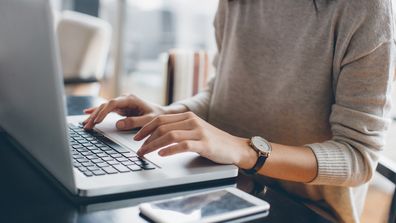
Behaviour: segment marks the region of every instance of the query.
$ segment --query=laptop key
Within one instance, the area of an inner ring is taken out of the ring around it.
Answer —
[[[95,159],[98,159],[99,157],[95,155],[90,155],[86,156],[87,159],[91,160]]]
[[[109,150],[105,152],[108,154],[118,154],[118,152],[114,150]]]
[[[84,174],[84,175],[88,177],[94,176],[93,175],[91,171],[86,171],[82,173]]]
[[[120,153],[125,153],[130,151],[126,149],[117,144],[105,137],[103,137],[102,140],[103,142],[115,150]]]
[[[109,174],[113,174],[118,173],[118,171],[112,167],[110,166],[108,167],[103,167],[102,170]]]
[[[106,167],[110,165],[106,163],[105,163],[97,163],[96,165],[99,167]]]
[[[143,169],[141,167],[135,164],[131,165],[127,165],[127,169],[128,168],[133,171],[140,171]]]
[[[142,159],[137,156],[134,156],[128,159],[132,161],[138,161]]]
[[[97,153],[104,153],[102,151],[95,147],[94,149],[90,149],[90,151],[96,154]]]
[[[119,158],[124,157],[122,155],[117,153],[118,154],[110,154],[111,157],[115,158]]]
[[[93,150],[95,151],[91,151],[97,155],[100,154],[106,154],[104,152],[98,149]]]
[[[129,161],[127,158],[123,157],[120,157],[115,159],[120,162]]]
[[[88,156],[94,154],[92,152],[88,151],[84,151],[80,153],[84,156]]]
[[[84,172],[88,170],[86,167],[79,167],[78,169],[82,172]]]
[[[112,151],[114,150],[106,145],[104,145],[100,146],[96,145],[97,147],[101,149],[101,150],[105,152]]]
[[[80,148],[77,148],[76,150],[81,153],[82,152],[84,152],[89,151],[84,147]]]
[[[111,165],[116,165],[120,163],[114,160],[111,160],[106,162]]]
[[[97,156],[102,158],[107,157],[108,157],[110,156],[104,153],[101,154],[96,154]]]
[[[109,147],[105,144],[101,142],[96,143],[94,145],[98,147],[102,147],[100,148],[104,147],[102,148],[107,148]]]
[[[102,157],[102,161],[103,160],[108,162],[109,161],[115,160],[111,157],[107,157],[109,156],[105,157]]]
[[[102,170],[98,169],[100,170],[95,170],[91,172],[96,176],[105,175],[106,173]]]
[[[150,170],[155,169],[155,166],[149,163],[145,165],[140,166],[145,170]]]
[[[126,167],[122,165],[117,165],[113,167],[118,170],[118,171],[122,173],[129,172],[131,171]]]
[[[75,159],[76,161],[80,163],[89,162],[89,160],[83,157],[84,158],[79,158]]]
[[[114,143],[112,143],[114,144],[110,146],[115,150],[120,153],[127,153],[130,151],[126,149]]]
[[[127,153],[123,153],[123,157],[124,156],[128,158],[132,158],[137,157],[135,153],[129,152]]]
[[[83,165],[81,166],[88,167],[96,165],[95,164],[91,162],[86,162],[81,164]]]
[[[141,159],[140,159],[136,161],[134,161],[134,162],[139,165],[145,165],[149,163],[145,160]]]
[[[96,164],[100,163],[104,163],[106,161],[101,160],[103,159],[97,158],[95,159],[91,159],[91,163],[92,162]]]
[[[79,154],[81,153],[73,153],[73,158],[76,159],[82,159],[85,157]]]
[[[92,171],[96,170],[100,170],[100,168],[96,166],[92,166],[88,167],[88,170]]]
[[[121,162],[122,164],[127,166],[128,165],[134,165],[135,163],[131,161],[127,160],[128,161],[123,161]]]

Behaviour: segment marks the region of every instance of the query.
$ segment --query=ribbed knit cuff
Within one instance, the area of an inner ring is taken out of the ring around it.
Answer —
[[[351,167],[348,163],[348,159],[351,155],[348,150],[343,144],[332,141],[327,141],[322,143],[317,143],[306,145],[311,148],[316,157],[318,165],[318,172],[316,177],[310,184],[332,185],[336,185],[340,186],[347,181],[350,174]]]

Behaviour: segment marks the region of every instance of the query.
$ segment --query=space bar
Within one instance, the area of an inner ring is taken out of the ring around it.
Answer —
[[[115,150],[120,153],[126,153],[130,152],[130,151],[122,147],[118,144],[112,141],[105,137],[101,138],[102,143],[103,142],[114,149]]]

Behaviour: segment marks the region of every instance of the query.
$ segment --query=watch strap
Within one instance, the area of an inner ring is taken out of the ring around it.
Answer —
[[[261,168],[264,164],[267,158],[267,156],[265,156],[262,154],[260,152],[257,160],[255,164],[251,169],[245,170],[245,173],[251,175],[256,174]]]

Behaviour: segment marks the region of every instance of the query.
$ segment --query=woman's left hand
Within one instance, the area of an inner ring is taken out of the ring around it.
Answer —
[[[167,156],[183,152],[195,152],[206,158],[218,163],[225,164],[232,164],[239,165],[244,158],[251,158],[256,155],[249,145],[247,139],[236,137],[213,126],[200,118],[192,112],[187,112],[183,113],[166,115],[160,115],[147,124],[135,135],[134,139],[139,141],[149,136],[142,146],[138,151],[138,155],[141,156],[159,149],[159,156]],[[255,161],[254,157],[252,162],[251,166],[253,166]]]

